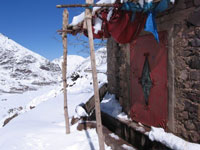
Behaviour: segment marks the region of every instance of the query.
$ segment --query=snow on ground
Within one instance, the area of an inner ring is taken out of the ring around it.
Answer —
[[[36,106],[33,104],[32,103],[38,99],[39,99],[40,102],[44,101],[41,96],[45,93],[52,93],[52,97],[57,95],[55,94],[57,94],[54,89],[57,87],[55,86],[47,86],[42,88],[35,91],[28,91],[24,93],[20,94],[5,94],[1,95],[0,100],[0,128],[1,128],[5,120],[6,119],[12,116],[17,113],[19,114],[20,113],[30,109],[30,106]],[[46,99],[48,98],[50,97],[46,97]]]
[[[137,150],[132,147],[125,144],[123,144],[122,147],[127,150]]]
[[[109,134],[111,137],[117,140],[121,139],[119,137],[119,136],[113,133]]]
[[[63,150],[86,150],[93,149],[91,150],[99,149],[98,140],[97,134],[95,129],[90,129],[86,131],[77,131],[76,124],[70,127],[71,131],[71,134],[67,135],[65,133],[64,114],[63,109],[63,103],[62,84],[53,86],[46,86],[36,91],[29,91],[22,94],[5,94],[1,95],[0,102],[0,123],[1,127],[6,118],[11,116],[16,113],[20,114],[16,118],[12,119],[6,126],[0,128],[0,150],[56,150],[54,149]],[[68,75],[68,82],[70,86],[68,88],[68,104],[69,114],[70,120],[74,114],[75,116],[75,110],[76,106],[87,101],[93,94],[93,90],[91,70],[89,58],[85,59],[81,65],[74,69],[74,74],[78,78],[70,77]],[[106,82],[107,82],[106,71],[106,49],[104,48],[96,52],[98,71],[99,86]],[[110,150],[110,147],[106,146],[106,150]],[[31,106],[34,109],[30,109]]]
[[[127,113],[126,115],[123,111],[122,113],[122,107],[120,105],[118,100],[116,100],[115,95],[107,93],[103,99],[101,103],[101,110],[106,113],[112,116],[112,117],[121,119],[126,120],[130,120],[132,119],[128,118]]]
[[[65,133],[64,119],[63,110],[63,96],[64,95],[60,94],[52,98],[48,99],[48,101],[42,103],[32,110],[27,112],[20,115],[9,123],[4,127],[0,129],[0,135],[4,135],[0,137],[0,150],[25,150],[29,149],[34,150],[53,150],[57,149],[62,150],[80,150],[99,149],[98,144],[98,140],[97,135],[95,129],[91,129],[87,131],[77,131],[76,128],[77,125],[71,126],[71,134],[67,135]],[[74,115],[74,111],[77,104],[84,102],[91,96],[91,93],[80,93],[78,94],[68,94],[68,103],[69,113],[70,119]],[[107,147],[106,149],[108,150],[111,148]],[[48,97],[48,93],[46,96]]]
[[[171,133],[166,133],[163,128],[158,128],[152,127],[150,132],[148,133],[147,133],[149,137],[149,139],[153,141],[157,141],[162,143],[168,147],[174,150],[200,150],[200,144],[191,143],[184,140],[176,136]]]

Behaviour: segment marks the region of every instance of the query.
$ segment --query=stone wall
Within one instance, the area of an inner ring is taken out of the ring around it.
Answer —
[[[200,115],[198,112],[200,108],[200,39],[199,37],[200,27],[191,26],[187,26],[184,24],[179,24],[177,35],[174,42],[176,43],[174,48],[175,54],[175,88],[176,96],[177,100],[175,106],[175,117],[177,130],[177,134],[182,136],[186,139],[196,142],[200,142]],[[199,16],[200,18],[200,13]]]
[[[168,107],[169,114],[168,117],[168,127],[170,131],[183,138],[187,140],[192,142],[196,142],[200,143],[200,73],[200,0],[176,0],[176,3],[163,13],[159,14],[156,20],[157,22],[158,31],[164,31],[164,30],[168,32],[168,102],[169,100]],[[116,94],[120,102],[123,107],[125,112],[129,114],[130,100],[130,75],[130,69],[129,46],[117,44],[111,37],[108,41],[108,91],[111,93]],[[143,32],[140,34],[148,34]]]
[[[121,105],[122,107],[123,105],[123,111],[129,114],[130,106],[130,61],[130,55],[129,44],[125,45],[122,45],[115,42],[113,38],[109,38],[107,42],[107,63],[108,67],[107,71],[108,77],[108,91],[113,94],[115,94]]]
[[[200,116],[199,112],[200,108],[200,44],[198,47],[198,40],[200,41],[198,34],[200,30],[200,27],[196,27],[192,26],[188,27],[180,23],[179,30],[176,34],[178,34],[174,40],[175,44],[174,52],[175,50],[175,91],[177,100],[175,104],[175,110],[176,130],[177,134],[191,141],[200,142]]]
[[[172,70],[168,70],[169,87],[174,88],[174,92],[170,92],[169,88],[169,103],[173,101],[173,105],[170,105],[174,108],[173,113],[174,120],[173,125],[174,129],[173,132],[179,136],[187,140],[200,143],[200,93],[200,29],[200,0],[177,0],[175,5],[168,10],[157,18],[158,28],[160,30],[167,30],[169,34],[169,42],[168,67]],[[173,60],[173,64],[169,63]],[[173,109],[168,109],[171,111]],[[169,53],[173,53],[172,55]]]

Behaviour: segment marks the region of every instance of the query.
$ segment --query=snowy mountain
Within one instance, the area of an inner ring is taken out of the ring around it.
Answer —
[[[90,57],[88,57],[79,65],[75,68],[73,73],[68,78],[68,84],[70,88],[67,90],[72,93],[85,92],[89,92],[93,91],[93,87],[92,82],[93,82],[92,77],[92,73]],[[106,76],[107,70],[107,51],[106,47],[102,47],[95,52],[96,60],[97,74],[99,82],[99,84],[101,84],[107,82],[107,74]]]
[[[80,56],[74,55],[68,55],[67,58],[67,75],[69,88],[68,91],[74,93],[76,93],[82,91],[88,92],[93,90],[92,79],[92,73],[90,57],[84,58]],[[98,72],[99,82],[100,84],[103,83],[107,82],[107,78],[106,74],[107,70],[107,51],[106,47],[102,47],[95,52],[96,60],[97,74]],[[61,68],[62,60],[63,62],[63,57],[61,57],[59,58],[52,61],[52,62],[59,65]]]
[[[99,49],[95,52],[96,59],[96,63],[97,71],[99,73],[106,73],[107,69],[107,51],[106,47],[103,47]],[[79,67],[78,66],[76,70],[79,72],[83,71],[84,72],[91,72],[92,68],[91,70],[91,66],[90,57],[89,57],[84,60],[86,61],[83,61],[81,65]]]
[[[62,93],[62,88],[63,88],[62,84],[56,84],[54,85],[50,85],[43,87],[38,88],[37,91],[29,91],[19,94],[15,94],[3,93],[0,97],[0,127],[3,125],[5,120],[17,114],[28,111],[41,103],[43,103],[48,100],[55,97],[57,95]],[[90,57],[86,58],[80,57],[82,56],[69,55],[67,61],[68,59],[68,76],[67,80],[68,86],[68,93],[72,95],[82,93],[89,93],[86,95],[91,96],[93,92],[92,78],[91,67]],[[106,82],[107,82],[107,78],[106,73],[107,65],[106,56],[107,58],[106,48],[101,48],[96,51],[96,61],[98,73],[99,86]],[[8,72],[0,65],[1,68],[0,71],[1,72],[5,71],[5,72],[8,77],[5,77],[5,81],[8,86],[6,87],[12,87],[13,85],[8,85],[13,82],[15,84],[20,83],[21,81],[21,85],[27,83],[25,79],[23,80],[19,80],[15,82],[15,78],[11,78],[8,73],[12,73],[9,69]],[[54,72],[50,71],[56,75],[54,75],[55,79],[51,81],[57,80],[56,78],[60,78],[58,81],[61,83],[61,74],[59,65],[61,65],[62,57],[49,63],[59,67],[58,71]],[[41,63],[40,56],[29,51],[27,51],[31,53],[31,56],[35,56],[34,58]],[[33,70],[38,74],[43,71],[38,67]],[[33,72],[31,67],[30,69],[27,63],[26,68],[29,68],[31,72]],[[34,87],[30,82],[27,86]],[[22,77],[26,77],[26,75],[21,74]],[[36,65],[36,62],[32,63]],[[45,73],[43,73],[45,79]],[[7,67],[9,64],[7,62]],[[13,62],[13,64],[17,62]],[[0,83],[2,84],[2,80]],[[21,66],[16,66],[19,67]]]
[[[84,57],[76,55],[68,55],[67,58],[67,75],[68,77],[72,75],[71,74],[76,70],[73,69],[76,69],[79,65],[80,67],[80,65],[85,59]],[[63,56],[62,56],[59,58],[55,59],[52,61],[54,64],[58,64],[60,67],[61,68],[62,68]]]
[[[58,65],[51,62],[45,58],[31,51],[12,40],[2,34],[0,34],[0,93],[20,93],[29,90],[34,90],[43,85],[48,85],[56,83],[60,80],[61,69]]]

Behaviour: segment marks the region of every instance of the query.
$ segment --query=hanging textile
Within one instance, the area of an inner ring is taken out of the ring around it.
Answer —
[[[129,43],[138,37],[138,36],[144,27],[144,31],[151,32],[153,35],[157,42],[159,42],[159,36],[158,38],[157,28],[155,20],[155,17],[158,12],[161,12],[167,9],[170,2],[170,0],[162,0],[158,3],[145,3],[141,8],[140,4],[136,3],[128,2],[124,3],[117,8],[113,9],[113,14],[109,21],[107,20],[107,16],[109,12],[109,11],[105,9],[98,14],[99,15],[92,16],[94,21],[96,16],[102,20],[102,26],[100,31],[96,32],[93,26],[93,34],[94,38],[99,39],[104,38],[108,38],[112,36],[117,42],[122,44]],[[85,30],[84,33],[87,37],[87,30]]]
[[[108,24],[108,30],[112,37],[119,43],[126,44],[124,43],[129,43],[135,39],[139,34],[144,27],[146,20],[146,14],[138,12],[136,12],[134,17],[134,21],[132,21],[132,12],[128,11],[117,11],[111,18]]]
[[[132,12],[130,11],[116,10],[118,11],[115,11],[109,21],[107,21],[107,13],[109,12],[103,12],[102,14],[102,18],[101,18],[103,22],[102,25],[102,30],[100,31],[96,34],[94,32],[94,27],[93,30],[93,34],[94,38],[100,39],[101,38],[108,38],[111,36],[119,43],[123,44],[128,43],[129,43],[135,39],[139,34],[144,27],[146,21],[147,15],[143,13],[137,12],[135,14],[133,22],[132,19]],[[86,31],[84,33],[87,37],[87,31]]]

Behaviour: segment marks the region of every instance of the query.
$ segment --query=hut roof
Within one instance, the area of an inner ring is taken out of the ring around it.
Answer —
[[[151,32],[154,36],[157,41],[159,41],[155,21],[155,16],[157,12],[164,11],[168,6],[170,2],[174,2],[174,0],[137,0],[139,1],[133,0],[100,0],[95,4],[113,4],[113,7],[94,7],[92,12],[93,16],[92,20],[93,24],[93,28],[94,38],[107,38],[111,36],[115,38],[117,42],[122,43],[127,43],[131,41],[136,38],[143,28],[147,31]],[[82,12],[79,16],[74,16],[72,22],[68,26],[67,32],[75,35],[78,33],[84,33],[87,37],[87,31],[84,26],[84,22],[85,12]],[[127,39],[127,33],[129,39],[123,40],[126,36]]]

